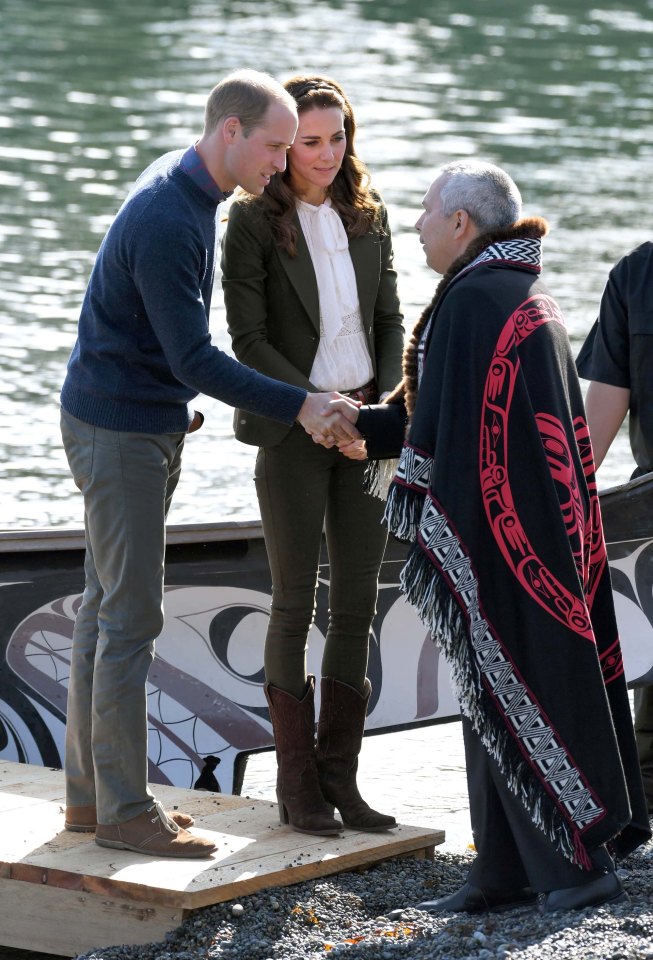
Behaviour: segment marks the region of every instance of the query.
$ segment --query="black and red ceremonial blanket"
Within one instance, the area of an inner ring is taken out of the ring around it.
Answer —
[[[539,279],[541,233],[504,239],[490,244],[439,286],[416,356],[418,389],[409,433],[388,498],[386,520],[392,533],[413,543],[403,575],[404,590],[450,661],[463,714],[468,717],[533,819],[567,858],[588,869],[592,850],[606,841],[619,857],[650,837],[616,624],[591,451],[581,392],[560,310]]]

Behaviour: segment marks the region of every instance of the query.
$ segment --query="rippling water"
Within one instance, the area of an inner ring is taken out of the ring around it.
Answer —
[[[3,374],[0,380],[0,526],[81,525],[81,506],[60,448],[57,401],[67,357],[74,341],[78,309],[98,245],[131,182],[148,162],[164,150],[185,146],[200,134],[205,94],[227,70],[251,65],[282,77],[299,70],[328,71],[342,82],[357,108],[360,148],[389,207],[408,327],[431,295],[437,278],[426,268],[413,226],[434,166],[463,155],[487,158],[508,168],[522,189],[526,213],[545,215],[553,227],[545,248],[546,275],[565,312],[574,347],[578,347],[594,316],[610,265],[636,244],[647,238],[653,134],[650,85],[653,62],[653,1],[589,5],[583,0],[528,4],[515,0],[494,4],[472,0],[345,0],[308,5],[298,0],[191,2],[184,0],[94,3],[72,0],[0,0],[0,336]],[[251,475],[255,452],[232,439],[230,410],[214,400],[203,401],[207,426],[187,443],[184,474],[169,520],[178,523],[258,515]],[[601,472],[603,486],[626,479],[632,468],[624,434]],[[227,346],[219,293],[210,322],[218,344]]]

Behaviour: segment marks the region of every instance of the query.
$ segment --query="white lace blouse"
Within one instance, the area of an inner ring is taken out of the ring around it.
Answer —
[[[320,308],[320,341],[310,375],[311,382],[320,390],[353,390],[369,382],[373,377],[373,368],[363,328],[354,269],[349,251],[348,240],[342,221],[328,199],[318,207],[299,200],[297,204],[299,221],[307,243],[317,280]]]

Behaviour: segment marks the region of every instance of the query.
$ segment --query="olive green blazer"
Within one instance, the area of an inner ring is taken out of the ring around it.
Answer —
[[[298,232],[296,257],[291,257],[276,243],[260,202],[246,199],[233,202],[222,242],[222,279],[228,326],[234,352],[239,361],[273,378],[314,391],[309,376],[319,343],[320,327],[318,288],[310,254],[296,214]],[[364,236],[350,240],[349,246],[357,284],[362,319],[379,392],[393,389],[400,380],[404,333],[398,297],[391,239],[384,207],[380,226]],[[236,410],[234,418],[235,436],[241,441],[259,446],[270,446],[281,442],[291,428],[282,423]]]

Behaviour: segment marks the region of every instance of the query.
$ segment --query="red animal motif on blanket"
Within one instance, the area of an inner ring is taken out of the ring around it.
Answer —
[[[526,300],[507,321],[498,339],[485,383],[480,450],[480,479],[486,514],[499,549],[518,580],[537,602],[577,634],[594,643],[594,636],[589,615],[594,590],[606,559],[605,547],[593,501],[598,501],[594,484],[591,515],[585,519],[573,460],[562,424],[549,414],[536,414],[544,450],[556,487],[564,521],[584,595],[582,599],[562,584],[543,562],[530,542],[518,513],[511,490],[508,450],[508,423],[515,385],[520,369],[520,360],[515,348],[543,324],[553,321],[563,323],[555,301],[545,295]],[[585,423],[574,424],[581,451],[584,472],[593,480],[593,464]]]

